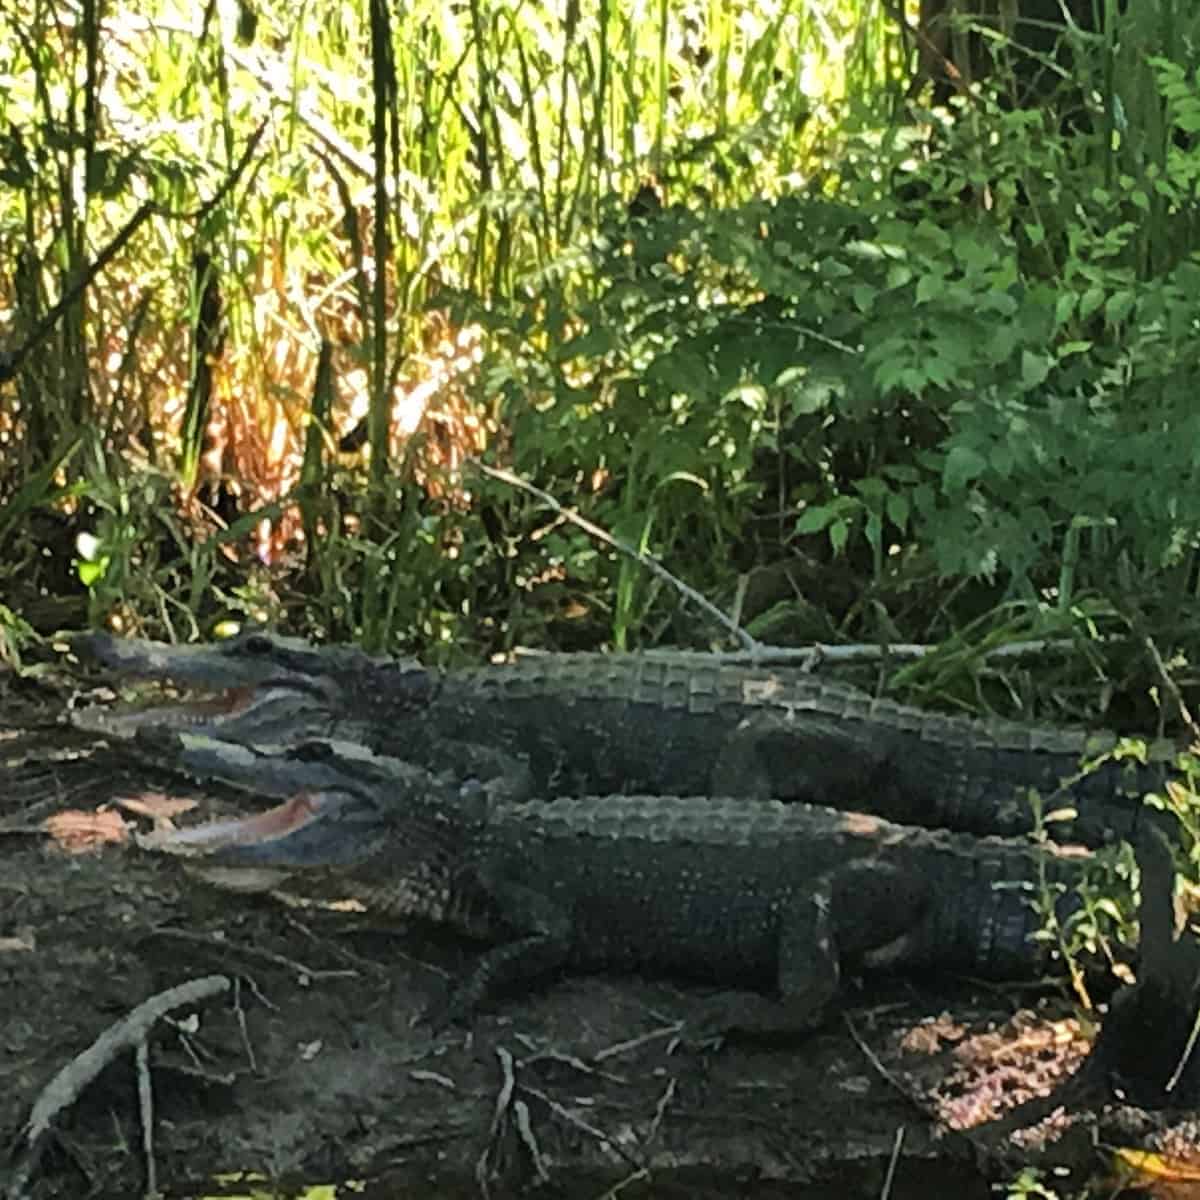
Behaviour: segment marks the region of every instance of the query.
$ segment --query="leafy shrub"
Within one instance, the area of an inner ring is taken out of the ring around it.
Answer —
[[[517,468],[581,504],[592,518],[666,558],[708,594],[731,594],[734,575],[774,552],[843,556],[877,584],[897,561],[932,564],[940,575],[988,582],[995,602],[1009,595],[1066,608],[1085,589],[1125,588],[1188,564],[1200,529],[1195,472],[1196,318],[1200,273],[1170,221],[1148,254],[1146,216],[1162,204],[1176,216],[1194,173],[1192,150],[1174,148],[1165,173],[1102,183],[1103,163],[1049,128],[1044,114],[995,110],[950,128],[951,151],[968,136],[998,153],[935,157],[914,169],[910,142],[861,139],[831,187],[716,211],[678,204],[633,220],[613,216],[591,243],[586,268],[542,273],[517,294],[518,307],[466,310],[490,326],[492,353],[483,387],[496,397]],[[1159,75],[1180,129],[1196,120],[1180,75],[1167,65]],[[601,554],[581,564],[589,590],[604,591],[626,567]],[[618,617],[617,638],[649,615],[656,593],[643,579],[644,596]],[[765,511],[790,514],[773,550],[755,530]]]

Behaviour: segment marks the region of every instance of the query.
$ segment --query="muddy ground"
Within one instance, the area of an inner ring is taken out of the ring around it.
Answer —
[[[55,721],[70,698],[72,682],[59,676],[33,684],[0,674],[0,1127],[10,1149],[0,1188],[37,1197],[141,1196],[152,1168],[160,1190],[171,1196],[298,1195],[315,1183],[358,1182],[354,1195],[505,1196],[536,1189],[550,1196],[921,1197],[944,1194],[983,1200],[1025,1162],[1070,1166],[1053,1184],[1064,1197],[1109,1174],[1110,1155],[1093,1148],[1096,1133],[1125,1145],[1150,1145],[1164,1122],[1118,1106],[1057,1120],[1065,1137],[996,1140],[986,1122],[1071,1074],[1088,1045],[1062,993],[1030,994],[939,979],[882,979],[847,987],[845,1015],[814,1036],[774,1045],[735,1043],[702,1052],[676,1044],[677,1026],[708,992],[666,982],[608,978],[562,979],[463,1029],[433,1036],[419,1015],[474,950],[421,929],[382,929],[366,914],[290,908],[274,899],[222,893],[126,840],[72,853],[42,824],[57,813],[93,813],[115,797],[188,793]],[[142,1080],[153,1094],[152,1149],[143,1144],[134,1043],[122,1048],[94,1081],[70,1085],[33,1154],[25,1122],[55,1075],[146,999],[186,982],[214,976],[214,994],[152,1023]],[[182,820],[204,819],[246,802],[215,792]],[[126,812],[108,830],[150,826]]]

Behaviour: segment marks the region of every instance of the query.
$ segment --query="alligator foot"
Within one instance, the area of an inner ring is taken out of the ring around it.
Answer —
[[[792,995],[785,999],[775,999],[754,993],[722,992],[704,1002],[698,1015],[687,1020],[680,1036],[685,1045],[695,1049],[707,1049],[716,1046],[730,1034],[762,1038],[783,1038],[800,1036],[816,1029],[825,1021],[833,992],[827,987],[817,985],[810,996]]]

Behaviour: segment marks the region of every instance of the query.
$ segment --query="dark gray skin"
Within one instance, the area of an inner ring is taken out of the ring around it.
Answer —
[[[1050,828],[1055,837],[1093,845],[1129,835],[1141,818],[1141,793],[1161,787],[1174,748],[1156,744],[1150,765],[1110,761],[1083,775],[1080,764],[1108,755],[1119,743],[1115,735],[954,718],[895,704],[800,671],[725,665],[707,656],[553,655],[441,674],[409,662],[371,657],[351,646],[318,647],[254,630],[216,645],[176,647],[97,634],[75,640],[76,649],[121,674],[167,679],[212,692],[234,688],[233,701],[202,709],[180,701],[140,713],[83,712],[76,721],[106,733],[126,735],[147,724],[162,723],[244,743],[295,744],[311,737],[337,737],[438,770],[496,779],[510,798],[586,793],[717,794],[845,806],[867,803],[888,819],[982,834],[1019,835],[1037,824],[1029,790],[1036,789],[1048,810],[1079,809]]]
[[[273,756],[199,736],[161,731],[142,737],[143,749],[188,771],[275,795],[303,793],[265,818],[212,824],[157,840],[153,848],[200,856],[206,867],[284,871],[305,894],[355,898],[394,917],[442,921],[493,946],[451,993],[445,1016],[458,1021],[547,975],[562,971],[652,972],[759,990],[718,1000],[692,1033],[788,1033],[809,1030],[825,1019],[844,973],[881,969],[930,970],[1010,981],[1039,979],[1051,965],[1046,943],[1029,939],[1043,921],[1030,905],[1031,894],[1043,885],[1064,921],[1077,904],[1065,885],[1079,878],[1091,859],[1086,853],[902,827],[863,814],[745,799],[614,796],[524,803],[488,802],[475,787],[464,792],[354,746],[307,747]]]

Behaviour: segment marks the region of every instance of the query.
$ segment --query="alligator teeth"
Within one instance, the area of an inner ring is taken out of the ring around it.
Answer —
[[[70,716],[73,725],[89,732],[121,738],[132,738],[140,728],[153,725],[180,730],[200,727],[217,728],[226,720],[250,710],[261,697],[257,688],[244,686],[224,689],[219,692],[167,697],[165,701],[118,708],[101,705],[92,705],[73,711]]]
[[[258,845],[264,842],[284,838],[317,818],[321,807],[310,793],[301,793],[282,804],[277,805],[255,817],[209,822],[183,830],[171,830],[149,834],[138,839],[139,845],[145,849],[185,855],[205,854],[235,846]]]

